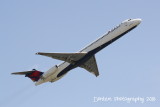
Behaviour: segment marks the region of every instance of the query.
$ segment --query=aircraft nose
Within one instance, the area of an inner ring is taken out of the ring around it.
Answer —
[[[138,19],[140,18],[136,19],[135,20],[136,24],[139,25],[142,21],[142,19]]]

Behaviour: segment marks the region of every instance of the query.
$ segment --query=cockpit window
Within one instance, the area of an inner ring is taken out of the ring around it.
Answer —
[[[131,19],[128,19],[129,22]]]

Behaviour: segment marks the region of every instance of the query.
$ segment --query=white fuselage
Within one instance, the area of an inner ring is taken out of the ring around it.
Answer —
[[[82,52],[91,53],[90,56],[92,56],[110,44],[121,37],[122,36],[134,28],[138,25],[140,24],[141,20],[142,19],[129,19],[124,21],[119,25],[114,28],[108,32],[103,36],[92,43],[83,49],[79,51]],[[38,80],[35,85],[37,85],[41,84],[45,82],[53,82],[61,78],[70,70],[78,66],[71,65],[71,64],[67,62],[63,62],[63,63],[57,66],[55,66],[50,69],[43,74],[41,79]],[[63,75],[59,76],[57,75],[62,72],[66,72]]]

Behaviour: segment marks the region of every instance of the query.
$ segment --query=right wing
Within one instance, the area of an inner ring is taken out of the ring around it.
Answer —
[[[36,53],[36,54],[45,56],[60,60],[68,62],[72,64],[73,64],[87,54],[85,53],[46,53],[38,52],[40,53]]]

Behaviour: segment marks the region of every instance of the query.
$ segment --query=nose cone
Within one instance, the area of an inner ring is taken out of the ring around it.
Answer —
[[[134,19],[134,23],[135,21],[136,25],[139,25],[140,24],[142,20],[140,19]]]

